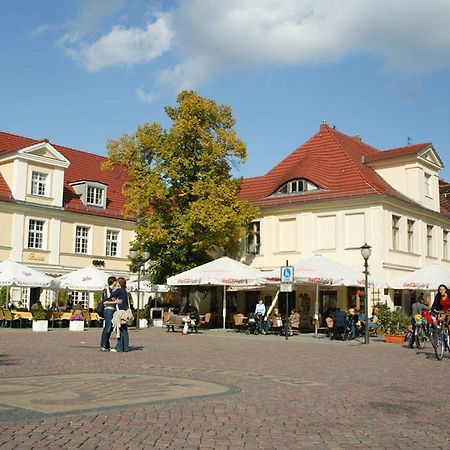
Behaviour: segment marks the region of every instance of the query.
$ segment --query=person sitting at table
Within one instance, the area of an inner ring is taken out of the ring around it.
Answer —
[[[282,327],[283,323],[281,314],[279,312],[278,308],[274,308],[269,317],[266,323],[266,332],[269,333],[275,328],[280,330],[280,335],[282,331]]]

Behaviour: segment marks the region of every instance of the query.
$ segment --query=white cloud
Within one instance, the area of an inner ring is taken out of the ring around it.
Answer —
[[[352,54],[369,54],[381,59],[388,69],[402,73],[417,73],[447,67],[450,61],[450,34],[447,29],[450,15],[450,2],[446,0],[329,0],[177,0],[174,8],[156,16],[156,20],[143,28],[116,26],[95,41],[86,41],[85,32],[107,14],[112,14],[125,5],[123,0],[84,0],[83,7],[74,23],[76,24],[65,37],[66,51],[73,57],[79,59],[87,70],[96,71],[115,65],[130,65],[152,62],[161,55],[170,53],[172,63],[156,75],[154,88],[177,91],[183,88],[194,88],[207,83],[222,71],[250,70],[270,65],[328,64]],[[143,89],[138,96],[142,100],[147,95]]]
[[[382,58],[389,69],[401,72],[417,72],[433,70],[448,65],[450,60],[450,35],[447,31],[450,14],[450,2],[446,0],[432,0],[425,2],[418,0],[327,0],[248,0],[244,2],[240,0],[178,1],[178,8],[173,11],[173,25],[177,35],[177,42],[184,60],[161,73],[159,81],[181,86],[190,85],[194,79],[201,83],[223,70],[234,70],[259,67],[266,65],[293,65],[329,63],[351,54],[366,53]]]
[[[31,31],[31,35],[33,36],[37,36],[45,33],[49,28],[49,26],[45,24],[41,24],[43,25],[40,25]]]
[[[141,103],[150,103],[155,101],[159,97],[153,92],[146,92],[142,87],[138,87],[135,92],[138,99]]]
[[[161,55],[170,48],[171,42],[173,35],[166,16],[160,16],[154,23],[147,25],[147,29],[133,28],[126,29],[120,26],[115,26],[109,33],[102,37],[91,45],[83,45],[79,51],[78,56],[88,71],[94,72],[109,66],[118,65],[132,65],[143,62],[149,62]]]

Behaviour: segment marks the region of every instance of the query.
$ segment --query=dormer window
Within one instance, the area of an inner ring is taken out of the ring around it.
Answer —
[[[288,182],[281,187],[278,191],[276,191],[274,195],[291,195],[298,194],[306,192],[319,190],[320,188],[310,181],[305,179],[297,179]]]
[[[71,185],[75,191],[80,197],[81,200],[87,207],[106,208],[107,189],[107,185],[99,182],[87,181],[78,181],[71,183]]]
[[[103,207],[104,203],[104,188],[101,188],[97,186],[88,185],[87,188],[86,204],[99,207]]]
[[[32,195],[41,196],[46,196],[47,186],[47,174],[42,172],[34,171],[32,172],[31,189],[31,193]]]

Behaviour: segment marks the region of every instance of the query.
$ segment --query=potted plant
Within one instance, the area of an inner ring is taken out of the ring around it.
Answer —
[[[379,304],[375,305],[379,309],[377,327],[384,332],[384,338],[386,342],[395,343],[403,343],[406,335],[408,331],[408,327],[410,323],[409,317],[401,310],[392,310],[385,304]]]
[[[146,308],[139,310],[139,328],[147,328],[149,323],[150,315],[150,308],[146,307]]]
[[[47,312],[43,309],[38,309],[34,311],[33,311],[32,315],[33,317],[32,326],[32,330],[35,331],[48,331],[48,325]]]
[[[72,331],[84,331],[84,318],[83,314],[76,312],[78,313],[73,313],[70,318],[69,326],[69,330]]]

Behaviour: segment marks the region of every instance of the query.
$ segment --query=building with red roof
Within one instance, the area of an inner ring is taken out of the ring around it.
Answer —
[[[129,247],[133,237],[134,220],[123,215],[125,200],[122,189],[127,180],[126,173],[119,168],[109,171],[102,171],[102,164],[106,161],[105,157],[54,144],[45,139],[32,139],[0,131],[0,214],[2,229],[0,236],[0,260],[13,259],[46,273],[55,275],[67,273],[73,270],[91,265],[93,261],[110,273],[129,276]],[[87,304],[87,293],[80,294],[78,301]]]
[[[439,172],[443,167],[443,163],[432,143],[415,144],[399,148],[380,150],[364,142],[360,136],[349,136],[322,122],[319,131],[263,176],[243,179],[240,196],[260,208],[260,217],[250,225],[245,250],[247,263],[264,270],[270,270],[319,253],[360,271],[365,270],[360,248],[365,242],[372,246],[372,252],[369,262],[371,274],[386,286],[389,281],[403,274],[436,262],[450,267],[449,231],[450,227],[450,190],[447,183],[439,179]],[[410,302],[410,293],[401,293],[386,289],[373,289],[371,300],[385,300],[408,309]],[[333,303],[346,308],[354,304],[355,290],[331,292],[328,288],[322,292],[320,310],[331,303],[322,299],[334,297]],[[293,304],[299,308],[299,298]]]

